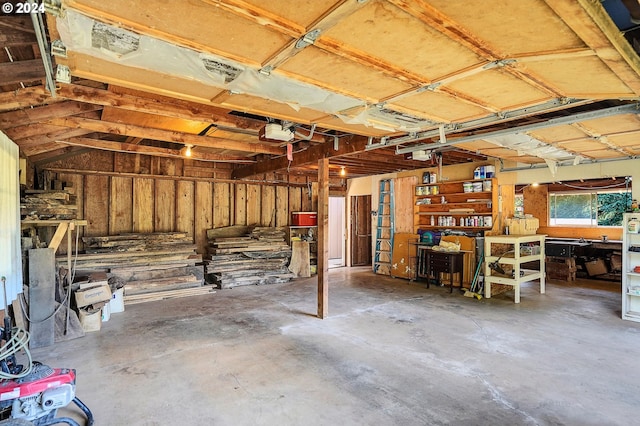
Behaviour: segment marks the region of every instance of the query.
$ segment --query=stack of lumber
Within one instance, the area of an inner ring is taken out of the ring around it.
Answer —
[[[86,254],[78,254],[75,264],[77,274],[84,274],[97,271],[103,271],[125,283],[125,303],[129,304],[206,293],[211,291],[211,286],[204,286],[204,271],[201,255],[196,253],[196,246],[186,233],[172,232],[173,233],[123,234],[113,236],[83,237],[86,247]],[[56,259],[62,267],[66,258],[61,257]]]
[[[76,196],[65,190],[26,190],[20,202],[21,215],[22,219],[37,220],[65,220],[76,219],[77,213]]]
[[[225,228],[209,230],[207,234],[209,243],[208,250],[210,259],[206,261],[206,270],[213,282],[223,289],[246,285],[273,284],[287,282],[295,276],[287,268],[288,263],[291,256],[291,250],[285,240],[285,232],[282,228],[262,227],[256,227],[249,231],[244,227],[229,227]],[[246,235],[232,235],[241,232]]]

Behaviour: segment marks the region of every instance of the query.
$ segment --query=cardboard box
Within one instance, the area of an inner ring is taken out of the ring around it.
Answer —
[[[81,308],[89,305],[96,304],[102,302],[107,302],[111,300],[112,294],[110,287],[106,284],[102,284],[97,286],[84,289],[80,289],[75,291],[74,296],[75,294],[76,307]]]
[[[539,227],[539,220],[536,218],[508,218],[505,220],[505,224],[509,229],[509,233],[512,235],[535,235]]]
[[[596,260],[585,262],[585,266],[589,275],[592,276],[604,274],[608,272],[606,265],[603,259],[596,259]]]
[[[100,331],[101,327],[102,320],[101,309],[96,309],[89,311],[80,308],[78,316],[83,329],[85,332]]]
[[[317,226],[317,212],[291,212],[292,218],[292,226]]]

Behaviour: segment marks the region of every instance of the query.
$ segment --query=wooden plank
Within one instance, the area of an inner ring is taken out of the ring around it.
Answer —
[[[54,253],[56,252],[61,242],[69,227],[69,222],[64,222],[59,224],[58,225],[54,235],[49,243],[48,248],[53,249]]]
[[[111,199],[109,205],[109,234],[116,234],[133,231],[133,215],[132,211],[133,205],[133,182],[132,178],[115,177],[111,178],[110,186],[111,184]]]
[[[29,316],[31,320],[30,327],[30,332],[31,338],[29,342],[29,348],[35,348],[46,347],[54,344],[55,334],[55,319],[53,314],[55,309],[55,272],[54,249],[32,249],[28,250],[29,262]]]
[[[17,295],[18,298],[12,301],[13,315],[13,319],[16,327],[29,331],[28,323],[25,321],[24,311],[23,313],[21,302],[19,298],[24,297],[20,294]]]
[[[289,213],[287,219],[287,223],[290,224],[291,222],[291,212],[297,212],[302,211],[302,206],[301,202],[304,189],[296,187],[289,187]]]
[[[414,190],[413,186],[417,184],[417,176],[407,176],[407,177],[394,178],[394,201],[395,207],[394,211],[395,217],[395,233],[412,233],[414,229],[413,219],[414,207],[413,196]]]
[[[109,176],[87,175],[85,177],[84,196],[84,211],[88,224],[85,235],[104,235],[108,234],[109,193]]]
[[[176,181],[176,230],[187,232],[189,236],[194,237],[194,181]]]
[[[11,62],[6,62],[0,63],[0,85],[5,85],[23,82],[30,82],[36,80],[43,80],[45,76],[44,66],[42,60],[38,59],[34,59],[32,60],[27,60]]]
[[[230,197],[230,188],[228,183],[215,183],[213,190],[213,227],[216,228],[223,227],[231,225],[230,220],[231,209],[233,205],[233,203]]]
[[[288,225],[289,216],[288,201],[288,197],[289,193],[288,188],[279,186],[275,188],[276,204],[275,210],[276,214],[275,226],[279,227],[283,227]]]
[[[247,200],[246,196],[247,188],[245,184],[238,183],[232,186],[235,190],[234,201],[234,205],[235,207],[234,212],[233,223],[236,225],[246,225],[247,221]]]
[[[213,184],[209,182],[196,182],[195,187],[195,234],[194,239],[198,249],[196,250],[200,253],[206,253],[207,239],[206,230],[210,229],[214,224],[214,220],[213,211],[216,206],[213,201]],[[228,208],[228,204],[224,206]]]
[[[311,277],[310,264],[310,260],[309,241],[292,241],[292,248],[291,261],[288,269],[298,277]]]
[[[247,225],[252,226],[259,225],[261,218],[261,186],[252,184],[248,184],[246,193],[247,203],[246,211],[247,213]]]
[[[72,101],[65,101],[50,105],[41,106],[34,108],[27,108],[8,112],[0,113],[0,128],[5,129],[14,128],[20,126],[27,126],[35,124],[40,121],[58,117],[80,114],[86,112],[93,111],[101,108],[100,106]]]
[[[171,180],[155,179],[155,194],[154,198],[155,206],[155,212],[154,216],[155,222],[154,228],[156,232],[166,232],[173,231],[175,226],[175,220],[176,210],[175,206],[176,198],[176,186],[175,181]]]
[[[275,226],[275,188],[272,186],[263,186],[261,194],[261,217],[260,222],[262,226]]]
[[[133,231],[135,232],[146,233],[153,232],[154,218],[153,211],[154,203],[153,197],[154,191],[154,180],[145,178],[133,179]]]

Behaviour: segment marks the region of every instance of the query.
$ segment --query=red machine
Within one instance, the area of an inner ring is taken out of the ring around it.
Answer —
[[[73,401],[87,417],[86,426],[93,426],[93,416],[89,408],[75,396],[76,373],[74,369],[55,369],[37,362],[33,362],[28,348],[29,334],[26,330],[18,328],[12,328],[12,321],[7,309],[6,300],[5,277],[1,277],[4,291],[5,309],[4,326],[0,330],[0,426],[16,426],[27,425],[46,426],[64,423],[73,426],[81,426],[74,420],[67,417],[56,417],[58,409],[65,407]],[[27,368],[17,363],[16,354],[23,350],[28,359]]]

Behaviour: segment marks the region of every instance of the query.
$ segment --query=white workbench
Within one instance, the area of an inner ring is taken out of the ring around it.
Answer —
[[[540,283],[540,294],[545,293],[545,235],[533,234],[535,235],[508,235],[486,236],[484,240],[485,265],[484,290],[486,299],[491,297],[491,283],[513,286],[515,294],[514,299],[515,303],[520,303],[520,287],[522,283],[538,279]],[[502,265],[511,265],[513,272],[512,276],[499,274],[488,266],[493,262],[497,262]],[[512,245],[511,251],[507,256],[492,255],[492,244]],[[522,269],[520,265],[538,260],[540,266],[538,270]]]

